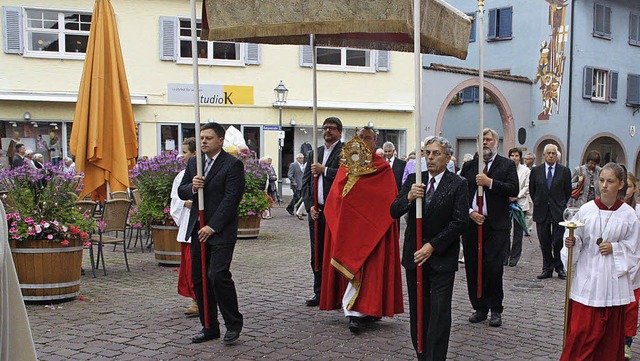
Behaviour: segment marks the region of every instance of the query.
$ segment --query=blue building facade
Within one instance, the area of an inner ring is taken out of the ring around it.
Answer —
[[[474,23],[470,39],[468,58],[464,61],[431,55],[424,56],[423,84],[423,132],[445,136],[457,145],[457,156],[474,151],[479,128],[478,91],[472,87],[478,85],[479,49],[479,31],[484,35],[485,102],[484,124],[497,130],[502,137],[503,151],[515,147],[535,153],[540,164],[544,144],[557,144],[562,154],[562,162],[574,166],[582,163],[590,150],[598,150],[603,156],[602,163],[613,161],[624,163],[637,174],[640,169],[640,135],[636,135],[636,124],[640,118],[640,0],[530,0],[524,1],[490,0],[485,2],[484,30]],[[477,1],[449,0],[452,5],[472,16],[477,16]]]

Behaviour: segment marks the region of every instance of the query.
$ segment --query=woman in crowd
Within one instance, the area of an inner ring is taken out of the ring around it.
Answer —
[[[632,288],[634,292],[635,300],[626,306],[625,313],[625,359],[631,360],[632,356],[631,345],[634,337],[637,331],[638,311],[638,301],[640,297],[640,272],[638,272],[640,264],[636,264],[631,273]],[[640,220],[640,205],[637,204],[637,198],[638,194],[637,189],[637,180],[635,176],[629,173],[627,176],[627,184],[628,186],[624,201],[635,210],[638,217]]]
[[[570,292],[569,316],[566,342],[561,357],[561,361],[590,360],[620,360],[624,359],[625,306],[634,301],[630,272],[638,262],[637,251],[640,226],[635,210],[623,202],[627,187],[626,182],[627,177],[625,169],[617,163],[607,163],[599,175],[600,197],[583,205],[575,216],[575,220],[584,223],[584,227],[577,228],[573,239],[565,233],[565,246],[562,250],[561,255],[567,269],[568,250],[573,247],[573,280]]]

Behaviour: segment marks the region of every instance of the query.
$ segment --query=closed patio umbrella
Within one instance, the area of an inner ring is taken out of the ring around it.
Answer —
[[[109,0],[96,0],[92,18],[90,33],[82,78],[78,95],[70,141],[70,152],[75,155],[76,169],[85,173],[85,186],[79,198],[93,192],[95,198],[107,199],[107,184],[112,192],[126,190],[130,184],[128,172],[135,164],[138,148],[134,118],[121,50],[117,27],[113,9]]]

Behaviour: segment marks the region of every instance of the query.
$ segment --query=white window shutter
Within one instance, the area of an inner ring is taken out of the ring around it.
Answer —
[[[305,67],[312,67],[313,65],[313,49],[311,46],[307,45],[301,45],[300,48],[300,66]]]
[[[390,70],[390,52],[388,51],[378,50],[376,56],[376,71],[385,71],[385,72]]]
[[[609,86],[609,101],[611,102],[615,102],[617,101],[618,89],[618,72],[612,71],[610,71]]]
[[[160,59],[162,60],[175,61],[177,58],[177,48],[176,44],[178,41],[177,33],[178,31],[178,19],[175,17],[166,17],[162,16],[164,17],[160,17]]]
[[[245,43],[245,64],[255,65],[259,65],[261,62],[261,53],[260,44],[249,43]]]
[[[5,53],[23,54],[23,51],[22,8],[5,6],[2,11],[4,28],[3,30],[4,40],[4,49]]]

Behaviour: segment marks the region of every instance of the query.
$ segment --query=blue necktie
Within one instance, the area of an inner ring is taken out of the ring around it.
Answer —
[[[552,188],[551,187],[553,177],[552,172],[553,167],[549,167],[548,170],[547,177],[547,181],[548,189]]]
[[[434,185],[435,183],[435,178],[433,177],[432,176],[429,182],[429,187],[425,195],[425,203],[427,207],[430,203],[433,195],[435,191]]]

